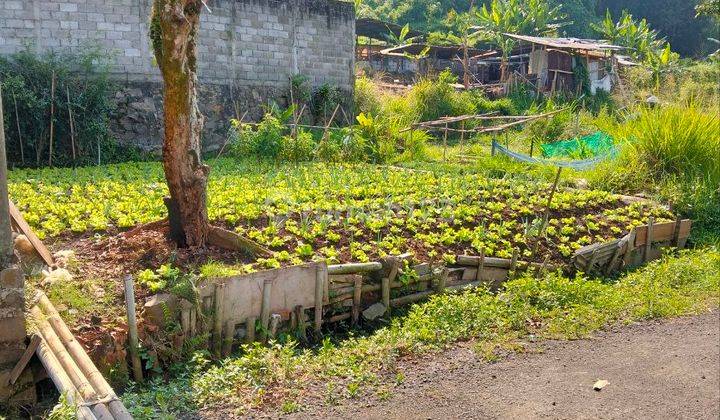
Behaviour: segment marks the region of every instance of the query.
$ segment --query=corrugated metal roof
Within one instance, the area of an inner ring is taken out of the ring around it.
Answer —
[[[561,38],[539,37],[513,34],[509,33],[505,33],[506,36],[523,41],[540,45],[543,45],[560,49],[568,49],[592,51],[614,51],[626,49],[625,47],[618,46],[607,43],[605,40],[597,40],[573,38]]]
[[[422,43],[414,43],[411,44],[393,47],[382,50],[379,54],[395,56],[402,56],[406,53],[415,55],[421,53],[425,48],[429,48],[429,54],[434,55],[440,59],[452,59],[459,55],[459,56],[463,56],[463,47],[459,45],[447,46],[430,45]],[[473,48],[468,48],[468,57],[471,57],[482,52],[483,51]]]

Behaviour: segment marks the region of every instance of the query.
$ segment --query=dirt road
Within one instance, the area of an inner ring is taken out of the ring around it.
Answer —
[[[469,346],[465,345],[435,356],[416,365],[403,366],[407,379],[393,390],[389,401],[351,401],[339,406],[306,411],[298,415],[302,418],[463,419],[497,418],[508,419],[546,418],[659,418],[720,419],[720,318],[718,312],[698,316],[638,324],[596,334],[594,339],[568,342],[546,342],[535,349],[540,351],[513,355],[494,364],[479,361]],[[592,390],[597,379],[606,379],[610,384],[600,391]]]

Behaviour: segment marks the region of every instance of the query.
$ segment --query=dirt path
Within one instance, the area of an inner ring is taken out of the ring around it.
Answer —
[[[665,418],[720,419],[720,314],[716,312],[704,315],[635,325],[596,334],[595,339],[569,342],[545,342],[534,352],[514,355],[497,363],[489,364],[479,361],[469,345],[461,346],[415,366],[403,366],[407,376],[403,384],[393,389],[391,398],[387,401],[353,401],[339,406],[306,411],[297,416],[303,418],[362,418],[403,419],[492,418],[515,419],[538,418]],[[609,380],[609,384],[599,393],[591,388],[597,379]]]

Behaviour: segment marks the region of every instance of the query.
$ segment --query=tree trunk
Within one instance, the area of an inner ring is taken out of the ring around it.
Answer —
[[[209,230],[206,202],[208,167],[201,163],[201,150],[200,137],[204,119],[198,109],[196,89],[197,84],[196,61],[199,20],[202,4],[201,0],[154,0],[151,18],[150,35],[156,59],[164,80],[164,121],[163,166],[170,193],[169,211],[172,224],[182,231],[174,234],[179,246],[201,247],[205,246]]]

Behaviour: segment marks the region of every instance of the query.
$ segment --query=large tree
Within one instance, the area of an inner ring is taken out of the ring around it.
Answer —
[[[166,200],[173,236],[180,246],[200,247],[205,246],[210,228],[207,215],[206,198],[209,167],[201,163],[201,133],[203,126],[203,117],[198,109],[197,94],[197,46],[200,15],[203,5],[202,0],[154,0],[151,18],[150,34],[154,53],[164,81],[164,123],[163,164],[170,195]]]

